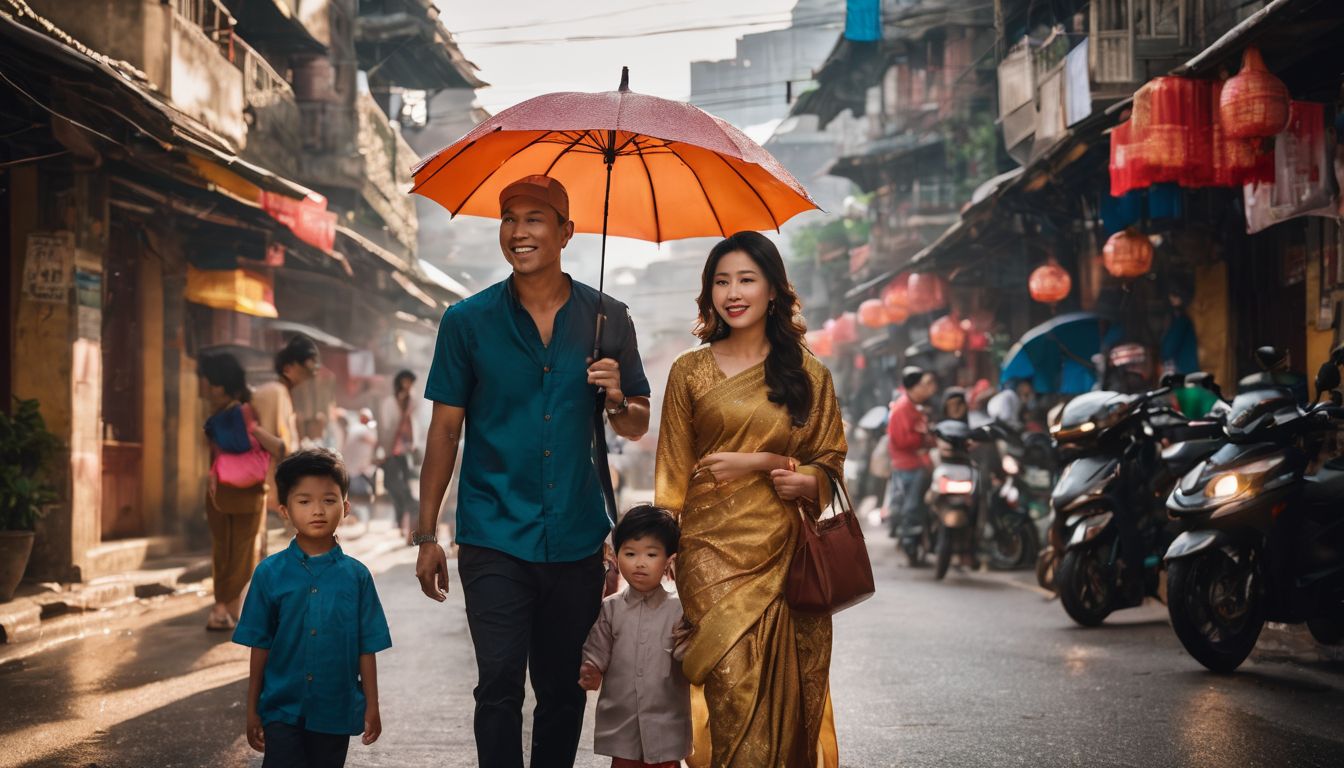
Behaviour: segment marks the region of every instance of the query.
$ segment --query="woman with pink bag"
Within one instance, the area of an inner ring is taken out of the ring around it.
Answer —
[[[258,561],[257,537],[265,519],[266,477],[271,458],[283,456],[285,447],[280,439],[258,426],[242,366],[232,354],[216,353],[202,358],[198,365],[203,395],[209,403],[211,414],[203,426],[212,451],[207,500],[207,517],[212,538],[213,572],[215,603],[207,621],[207,631],[228,631],[234,628],[241,609],[242,593]]]

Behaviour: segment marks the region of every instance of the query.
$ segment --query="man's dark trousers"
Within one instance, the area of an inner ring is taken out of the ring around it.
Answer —
[[[459,549],[459,571],[478,668],[474,725],[479,765],[483,768],[522,768],[522,712],[526,674],[530,672],[536,703],[532,733],[531,768],[573,768],[587,697],[577,683],[583,643],[600,610],[606,570],[600,550],[580,561],[565,563],[528,563],[495,550],[462,544]]]

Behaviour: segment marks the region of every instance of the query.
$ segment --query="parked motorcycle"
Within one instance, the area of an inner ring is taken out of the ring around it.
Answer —
[[[1319,642],[1333,645],[1344,639],[1344,517],[1339,510],[1344,497],[1344,457],[1333,458],[1312,472],[1317,455],[1340,424],[1344,409],[1322,402],[1322,396],[1339,387],[1343,348],[1321,367],[1316,379],[1317,403],[1303,408],[1296,391],[1270,380],[1233,398],[1225,429],[1228,443],[1185,475],[1167,499],[1167,511],[1186,528],[1165,553],[1169,577],[1168,610],[1174,630],[1188,652],[1210,671],[1231,672],[1250,654],[1265,622],[1304,623]]]
[[[1097,626],[1114,610],[1138,606],[1146,596],[1162,597],[1162,554],[1176,533],[1168,527],[1162,501],[1180,476],[1215,451],[1222,442],[1219,421],[1189,421],[1157,399],[1169,393],[1176,377],[1169,377],[1159,389],[1135,395],[1101,391],[1081,395],[1066,405],[1054,435],[1059,443],[1072,445],[1079,455],[1065,467],[1051,495],[1058,540],[1065,543],[1054,580],[1064,608],[1072,619],[1083,626]]]
[[[932,429],[939,461],[934,470],[925,500],[930,513],[936,579],[944,579],[954,555],[966,556],[976,563],[982,544],[994,567],[1010,567],[1020,561],[1031,536],[1029,517],[988,494],[988,475],[974,458],[973,444],[993,442],[998,433],[993,425],[972,429],[964,421],[947,420],[936,423]]]

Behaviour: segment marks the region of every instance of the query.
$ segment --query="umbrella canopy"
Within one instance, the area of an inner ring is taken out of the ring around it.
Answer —
[[[564,92],[539,96],[498,113],[453,144],[425,158],[414,170],[414,192],[440,203],[452,213],[498,218],[500,190],[526,175],[545,174],[558,180],[567,188],[575,231],[608,234],[656,242],[700,236],[727,236],[740,230],[776,230],[793,215],[818,207],[798,181],[765,150],[732,125],[693,106],[629,91],[627,73],[623,73],[621,90],[601,93]]]
[[[1089,391],[1096,381],[1092,357],[1100,352],[1103,335],[1100,315],[1088,312],[1076,312],[1058,316],[1027,331],[1005,356],[1001,371],[1001,380],[1029,379],[1037,392],[1048,393],[1076,394]]]

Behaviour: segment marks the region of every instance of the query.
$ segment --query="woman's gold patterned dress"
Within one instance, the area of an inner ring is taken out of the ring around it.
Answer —
[[[686,617],[695,627],[682,667],[694,687],[695,753],[688,762],[694,768],[835,768],[838,758],[829,693],[831,618],[792,613],[784,598],[784,583],[801,524],[797,503],[780,500],[767,473],[755,473],[721,485],[695,467],[702,457],[718,452],[769,452],[796,458],[800,470],[817,476],[822,500],[804,507],[813,516],[830,503],[830,485],[825,469],[841,476],[847,445],[830,373],[817,359],[807,354],[804,365],[813,389],[813,409],[804,427],[792,427],[786,408],[768,400],[763,363],[726,378],[708,345],[683,353],[671,367],[663,405],[656,468],[655,502],[678,515],[682,530],[676,583]]]

